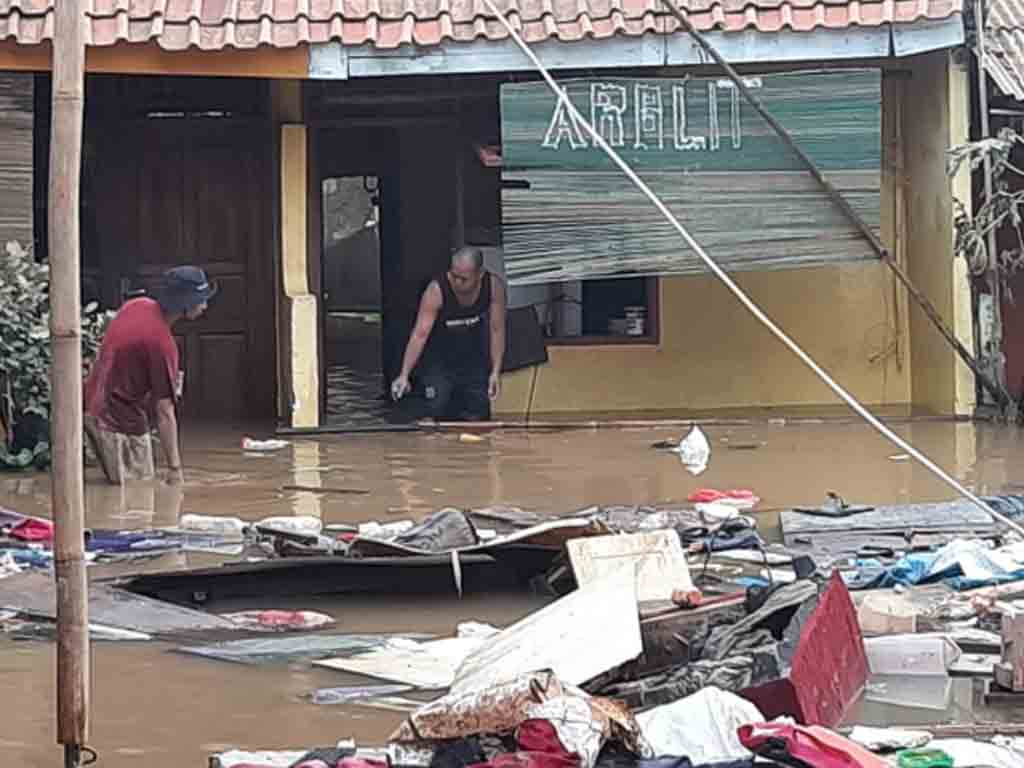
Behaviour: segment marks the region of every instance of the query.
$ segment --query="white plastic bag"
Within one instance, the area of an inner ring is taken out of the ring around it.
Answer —
[[[670,755],[687,756],[696,765],[747,759],[752,755],[738,740],[737,730],[740,726],[764,721],[764,717],[754,704],[733,694],[714,687],[707,687],[688,697],[637,715],[643,734],[657,755]]]
[[[236,517],[209,516],[189,513],[182,516],[179,522],[179,529],[191,532],[217,534],[228,536],[233,535],[242,536],[248,528],[248,523]]]
[[[691,474],[698,475],[704,472],[708,465],[711,449],[707,438],[699,427],[694,427],[688,435],[680,441],[677,451],[683,464]]]
[[[241,447],[244,451],[253,452],[270,452],[279,450],[289,445],[288,441],[277,439],[257,440],[247,436],[242,439]]]
[[[318,518],[311,516],[275,516],[261,520],[256,524],[258,528],[273,532],[298,534],[312,537],[319,536],[322,530],[322,521]]]
[[[922,731],[904,730],[893,728],[883,728],[867,727],[858,725],[854,727],[848,737],[849,739],[871,751],[878,752],[920,748],[926,746],[932,739],[931,733]]]

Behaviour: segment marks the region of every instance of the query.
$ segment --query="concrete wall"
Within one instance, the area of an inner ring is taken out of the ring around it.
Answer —
[[[911,76],[905,87],[902,124],[907,181],[906,192],[907,270],[913,283],[928,297],[967,349],[973,349],[973,321],[970,286],[965,261],[953,258],[953,198],[970,201],[970,180],[965,168],[951,183],[946,174],[946,152],[950,147],[967,141],[969,125],[969,88],[966,69],[954,62],[946,51],[911,58]],[[918,306],[910,307],[911,395],[914,406],[940,413],[971,413],[975,403],[973,376]]]
[[[550,347],[550,363],[538,369],[532,412],[711,409],[806,405],[836,402],[825,386],[746,311],[713,277],[682,277],[661,280],[661,344],[655,346]],[[753,273],[738,275],[738,282],[789,334],[857,396],[871,403],[905,403],[909,397],[909,368],[894,354],[884,355],[896,334],[891,277],[879,262],[806,269]],[[533,372],[528,370],[506,376],[498,412],[521,415],[527,407]]]

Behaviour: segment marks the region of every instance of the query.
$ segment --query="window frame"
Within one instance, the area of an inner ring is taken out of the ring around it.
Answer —
[[[652,347],[660,345],[660,277],[644,277],[647,298],[646,333],[642,336],[593,335],[563,336],[544,337],[545,345],[550,346],[568,347],[579,346],[607,346]]]

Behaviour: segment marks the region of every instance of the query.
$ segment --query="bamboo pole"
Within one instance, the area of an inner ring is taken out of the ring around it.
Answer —
[[[663,4],[695,41],[725,73],[746,100],[751,105],[802,163],[808,172],[821,187],[832,202],[866,239],[879,258],[887,264],[900,282],[940,333],[953,348],[962,360],[1009,417],[1014,421],[1016,404],[999,381],[992,379],[957,338],[930,301],[914,284],[908,275],[881,241],[875,232],[825,176],[811,158],[800,148],[791,135],[759,101],[733,67],[725,60],[714,46],[691,24],[686,15],[669,0],[662,0]]]
[[[54,552],[57,606],[57,741],[64,746],[65,766],[78,766],[89,731],[89,656],[88,613],[83,530],[84,506],[82,428],[82,361],[80,315],[80,242],[79,218],[84,96],[85,20],[80,0],[62,0],[55,4],[48,225],[50,252],[50,332],[52,348],[51,388],[52,396],[52,496],[55,531]]]

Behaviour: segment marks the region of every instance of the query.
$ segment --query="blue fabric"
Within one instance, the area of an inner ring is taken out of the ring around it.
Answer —
[[[9,554],[17,565],[44,568],[49,568],[52,564],[53,559],[52,554],[49,550],[43,550],[31,548],[4,548],[0,550],[0,558]]]
[[[120,531],[98,530],[93,529],[86,543],[86,550],[92,552],[120,553],[135,552],[163,551],[180,549],[184,543],[181,537],[169,536],[159,531]]]
[[[959,565],[954,565],[940,572],[928,576],[930,570],[937,557],[937,552],[908,554],[888,567],[883,566],[880,561],[872,559],[854,561],[855,570],[841,574],[847,587],[854,590],[888,588],[899,586],[909,586],[942,582],[959,591],[1024,579],[1024,569],[986,580],[973,580],[965,578]]]

